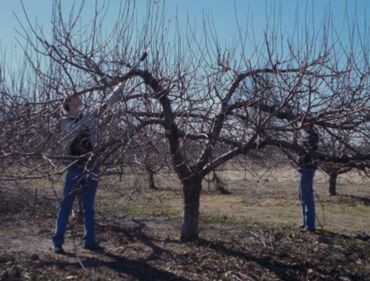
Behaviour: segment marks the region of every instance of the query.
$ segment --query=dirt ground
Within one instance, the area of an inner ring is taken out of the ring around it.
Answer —
[[[65,240],[66,255],[57,255],[52,252],[51,240],[58,201],[51,190],[38,191],[37,197],[33,196],[34,186],[0,186],[0,280],[248,280],[370,280],[370,230],[369,223],[362,220],[370,215],[370,203],[369,188],[365,185],[346,187],[349,183],[343,180],[340,185],[342,194],[335,198],[326,197],[319,181],[316,187],[327,209],[335,209],[334,214],[340,212],[353,214],[352,223],[357,230],[347,229],[348,222],[343,222],[347,231],[333,225],[326,225],[315,233],[301,232],[293,222],[300,216],[296,214],[285,220],[279,218],[284,211],[295,212],[298,208],[293,187],[275,182],[259,177],[255,179],[254,187],[246,191],[242,182],[226,173],[223,177],[232,195],[222,195],[215,192],[212,186],[205,184],[202,199],[202,213],[200,227],[200,240],[195,243],[183,244],[179,242],[179,232],[181,221],[181,191],[177,188],[170,188],[175,183],[159,177],[160,191],[148,191],[144,185],[136,190],[132,187],[144,184],[135,180],[127,185],[128,181],[110,183],[100,187],[97,199],[96,214],[98,239],[104,250],[98,253],[87,251],[81,247],[82,225],[73,218]],[[272,207],[276,211],[264,216],[254,215]],[[253,186],[247,180],[245,186]],[[242,213],[234,210],[242,208]],[[265,183],[258,186],[257,181]]]

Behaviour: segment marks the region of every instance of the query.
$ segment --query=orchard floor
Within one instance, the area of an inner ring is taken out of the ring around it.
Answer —
[[[53,253],[50,240],[53,232],[56,209],[60,195],[60,183],[41,181],[0,184],[0,280],[244,280],[370,280],[370,181],[353,175],[338,179],[338,196],[327,196],[326,178],[319,172],[315,182],[318,227],[315,233],[301,231],[297,228],[300,218],[300,206],[297,198],[295,173],[287,170],[245,174],[241,171],[224,171],[219,173],[230,194],[226,195],[217,192],[213,183],[204,182],[201,200],[200,241],[184,244],[179,242],[182,203],[180,186],[173,176],[164,174],[156,177],[159,190],[147,190],[144,175],[126,174],[120,181],[112,177],[102,178],[97,196],[96,207],[97,232],[98,240],[105,249],[97,254],[81,248],[82,227],[76,218],[71,219],[71,225],[66,236],[65,255],[57,255]]]

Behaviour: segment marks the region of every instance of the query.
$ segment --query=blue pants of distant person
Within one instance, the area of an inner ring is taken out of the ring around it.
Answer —
[[[299,170],[299,198],[301,202],[302,206],[302,215],[303,225],[309,230],[315,230],[315,206],[313,190],[313,179],[315,174],[315,170]]]
[[[84,221],[84,235],[83,237],[84,245],[93,245],[95,242],[95,231],[94,208],[94,202],[98,183],[96,175],[96,169],[92,169],[92,171],[87,171],[84,165],[80,164],[75,164],[66,171],[64,182],[63,198],[60,205],[57,217],[55,233],[52,239],[55,246],[60,247],[64,244],[64,236],[68,223],[68,219],[73,207],[73,203],[77,194],[80,193],[80,196],[82,204]]]

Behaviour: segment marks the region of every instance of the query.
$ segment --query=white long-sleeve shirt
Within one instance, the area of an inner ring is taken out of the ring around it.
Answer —
[[[58,124],[58,129],[60,130],[62,137],[63,154],[66,156],[71,156],[71,144],[82,131],[87,129],[89,133],[89,140],[91,143],[93,151],[96,151],[98,147],[98,132],[99,112],[101,111],[101,107],[96,106],[90,110],[85,113],[81,113],[81,115],[77,118],[71,118],[67,116],[63,116],[60,120]],[[115,87],[105,103],[105,109],[109,109],[117,102],[123,97],[123,91],[124,85],[121,83]]]

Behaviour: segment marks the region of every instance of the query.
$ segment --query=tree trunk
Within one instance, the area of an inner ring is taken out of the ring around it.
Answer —
[[[148,180],[149,189],[153,189],[157,190],[157,188],[155,184],[154,176],[155,174],[153,170],[147,167],[146,170],[147,170]]]
[[[230,191],[226,189],[226,185],[225,184],[221,179],[216,173],[217,172],[213,172],[214,174],[214,181],[216,182],[215,185],[215,189],[221,193],[221,194],[228,195],[232,193]]]
[[[330,176],[329,181],[329,195],[334,196],[336,195],[337,179],[338,174],[336,173],[332,173],[328,176]]]
[[[184,204],[183,209],[183,213],[181,235],[181,242],[189,242],[194,241],[198,239],[199,229],[198,231],[199,219],[200,195],[202,178],[198,176],[198,177],[183,181]]]

